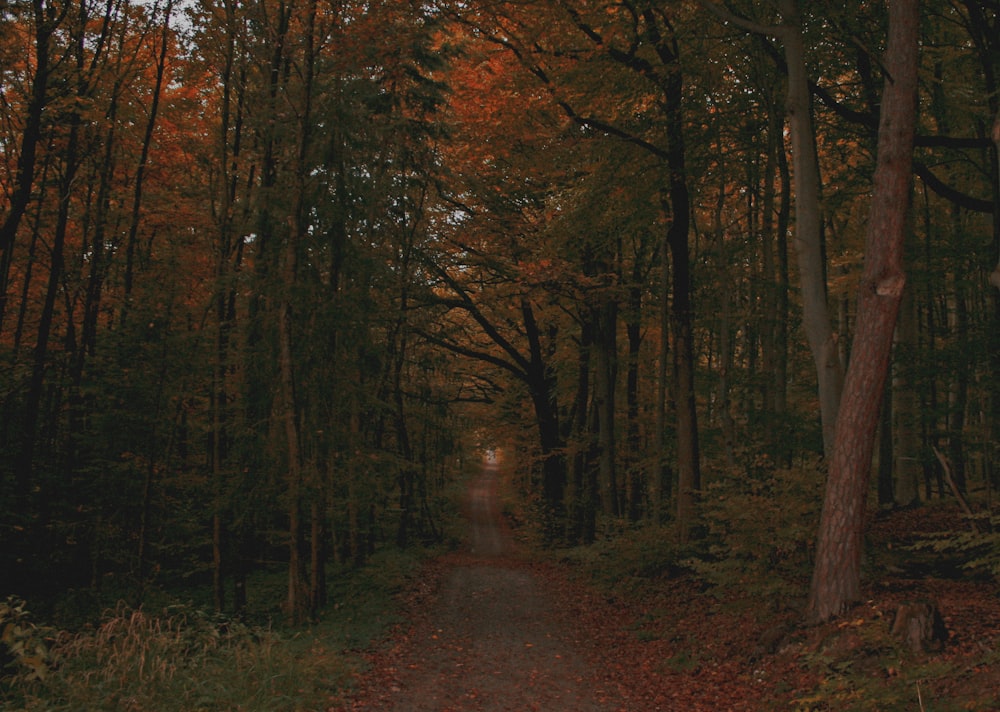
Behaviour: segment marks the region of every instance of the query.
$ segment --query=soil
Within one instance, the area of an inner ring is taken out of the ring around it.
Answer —
[[[579,637],[586,633],[573,623],[540,564],[532,564],[521,555],[497,508],[497,468],[489,463],[470,487],[467,506],[470,533],[465,549],[435,561],[425,574],[406,629],[398,631],[390,648],[373,654],[372,671],[361,683],[359,692],[346,709],[421,712],[564,710],[596,712],[621,708],[602,686],[600,676]]]
[[[406,621],[385,644],[369,654],[369,666],[348,701],[332,709],[342,712],[365,710],[413,712],[517,711],[588,712],[730,711],[868,709],[999,710],[1000,672],[996,651],[1000,645],[1000,591],[995,583],[903,570],[870,577],[864,602],[828,625],[803,628],[801,610],[766,611],[736,587],[723,600],[713,597],[694,578],[667,578],[638,595],[601,592],[574,576],[571,567],[530,557],[515,540],[498,510],[498,470],[488,465],[470,487],[466,507],[470,530],[465,548],[432,561],[404,601]],[[904,600],[936,600],[950,635],[943,652],[913,656],[894,652],[888,633],[894,612]],[[902,541],[929,525],[924,513],[901,512],[873,525],[869,535],[879,541]],[[956,527],[952,520],[936,528]],[[814,695],[824,689],[824,702]]]

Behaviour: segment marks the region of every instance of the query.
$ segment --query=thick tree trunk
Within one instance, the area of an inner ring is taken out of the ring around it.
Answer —
[[[818,546],[807,615],[811,621],[822,621],[841,614],[861,596],[860,572],[865,505],[880,405],[889,366],[894,328],[905,282],[902,257],[911,191],[912,154],[916,112],[919,20],[919,0],[897,0],[889,5],[889,35],[885,59],[887,76],[880,118],[878,152],[872,202],[866,240],[865,265],[859,290],[857,328],[839,416],[818,537]]]
[[[555,377],[547,366],[541,343],[541,336],[531,303],[526,299],[521,302],[522,316],[529,346],[530,355],[525,380],[533,402],[538,430],[542,461],[543,531],[545,539],[550,543],[556,540],[563,528],[563,516],[565,511],[566,463],[563,438],[560,432],[558,411],[555,387]]]
[[[683,81],[676,49],[669,54],[673,67],[663,88],[667,114],[668,151],[667,162],[669,171],[667,208],[672,218],[666,237],[672,264],[672,292],[671,327],[674,342],[673,359],[673,377],[677,415],[677,456],[678,480],[677,518],[681,541],[686,540],[695,517],[695,498],[701,488],[700,455],[694,380],[694,360],[689,243],[690,221],[690,203],[685,162],[686,149],[683,132]]]

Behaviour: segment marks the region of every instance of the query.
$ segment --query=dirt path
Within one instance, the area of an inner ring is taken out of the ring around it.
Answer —
[[[600,677],[584,657],[575,630],[538,573],[517,557],[511,537],[503,525],[498,511],[496,466],[488,464],[469,490],[468,513],[470,530],[466,551],[442,560],[421,604],[412,613],[412,628],[401,633],[395,647],[375,661],[376,667],[349,709],[426,712],[559,710],[585,712],[619,709],[600,688]]]

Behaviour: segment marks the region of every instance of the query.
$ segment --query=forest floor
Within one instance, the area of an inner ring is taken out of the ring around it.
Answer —
[[[369,666],[345,702],[331,709],[340,711],[379,710],[407,712],[592,711],[619,712],[757,710],[1000,710],[1000,600],[995,583],[909,572],[905,568],[886,570],[869,583],[868,599],[840,620],[824,626],[800,627],[801,613],[793,609],[761,615],[760,606],[709,595],[695,580],[683,577],[666,580],[632,595],[620,595],[591,586],[569,565],[539,558],[517,543],[499,512],[496,469],[488,466],[470,487],[466,508],[470,529],[466,547],[433,560],[403,598],[405,623],[369,654]],[[944,649],[933,653],[909,653],[888,635],[892,617],[901,601],[931,599],[940,607],[949,635]],[[904,513],[873,525],[879,537],[903,537],[927,522],[912,520],[921,513]]]

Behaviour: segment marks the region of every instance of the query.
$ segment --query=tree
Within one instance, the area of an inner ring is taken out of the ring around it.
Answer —
[[[695,494],[700,488],[700,452],[696,410],[690,248],[692,208],[686,165],[684,77],[680,46],[673,18],[660,8],[625,4],[611,12],[596,12],[584,5],[565,4],[544,7],[552,24],[573,31],[550,32],[551,37],[564,34],[563,46],[536,41],[537,15],[525,15],[515,4],[456,12],[457,19],[510,53],[563,114],[587,136],[601,136],[613,144],[623,144],[643,155],[642,162],[653,161],[660,185],[657,201],[662,210],[656,225],[664,232],[659,264],[670,283],[669,326],[674,351],[658,355],[662,359],[671,358],[674,405],[676,412],[678,498],[677,511],[682,536],[691,522]],[[591,395],[606,406],[610,405],[606,365],[592,361],[590,370],[597,379]],[[608,454],[615,440],[607,410],[595,423],[597,435],[605,444],[594,451]],[[607,323],[588,345],[606,355],[613,346]],[[617,489],[617,476],[611,460],[601,460],[605,490]],[[614,109],[608,109],[607,93],[621,92]],[[601,67],[601,73],[584,74],[586,67]],[[614,513],[617,507],[609,502],[608,512]],[[634,106],[631,114],[622,107]]]
[[[795,246],[798,262],[804,327],[816,369],[824,451],[828,455],[832,449],[843,378],[843,367],[834,335],[828,305],[826,263],[820,195],[820,174],[812,112],[801,14],[798,0],[780,0],[777,4],[783,19],[782,25],[766,26],[735,15],[712,2],[701,1],[723,18],[751,31],[778,37],[785,46],[785,67],[788,83],[786,103],[793,170],[795,209]]]
[[[893,333],[905,283],[902,257],[910,202],[912,174],[911,167],[916,121],[919,20],[919,1],[901,0],[890,4],[888,40],[883,62],[886,75],[880,114],[877,163],[867,233],[864,270],[858,293],[857,331],[853,344],[837,426],[819,532],[816,559],[807,614],[811,620],[821,621],[844,612],[848,605],[860,599],[860,574],[865,505],[876,431],[890,359]]]
[[[31,80],[31,93],[28,101],[20,140],[14,184],[10,194],[10,202],[0,228],[0,329],[2,327],[6,304],[9,273],[17,232],[30,200],[36,174],[38,146],[42,139],[42,115],[51,98],[49,85],[51,69],[50,62],[52,37],[57,32],[69,9],[69,5],[58,8],[41,0],[33,0],[31,4],[31,24],[34,30],[34,69]]]

